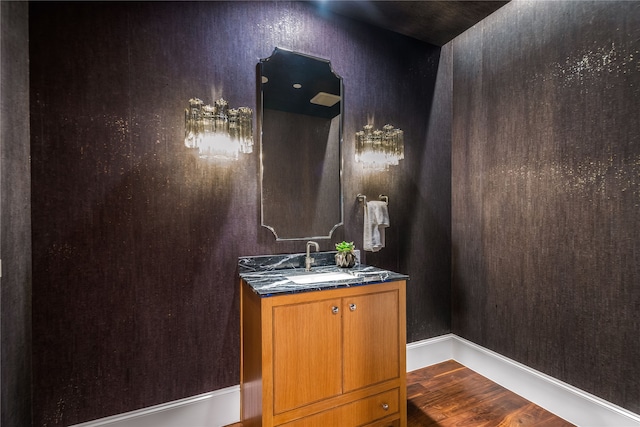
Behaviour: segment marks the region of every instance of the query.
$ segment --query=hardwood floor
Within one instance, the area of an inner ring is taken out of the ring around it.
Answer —
[[[450,361],[407,373],[408,394],[408,427],[448,426],[499,427],[533,426],[540,427],[565,427],[573,425],[527,400],[454,361]]]
[[[407,373],[408,427],[568,427],[573,425],[527,400],[513,393],[453,360],[445,362]],[[242,427],[242,423],[237,423],[226,427]],[[330,427],[348,427],[346,426],[326,426]]]

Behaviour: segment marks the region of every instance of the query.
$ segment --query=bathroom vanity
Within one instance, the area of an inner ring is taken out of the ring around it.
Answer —
[[[336,252],[314,253],[317,266],[307,273],[304,268],[304,254],[267,257],[246,257],[239,260],[241,295],[241,389],[242,421],[244,426],[381,426],[406,426],[406,343],[405,288],[407,276],[373,267],[360,265],[350,269],[341,269],[329,264]]]

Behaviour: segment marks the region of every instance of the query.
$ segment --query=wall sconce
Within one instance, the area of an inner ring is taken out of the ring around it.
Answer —
[[[208,105],[203,105],[203,101],[197,98],[191,98],[189,102],[189,106],[185,111],[185,145],[190,148],[198,150],[198,157],[205,159],[218,159],[237,160],[239,153],[251,153],[253,149],[253,135],[252,110],[247,107],[240,107],[236,109],[229,109],[227,101],[222,98],[215,102],[214,106]]]
[[[383,127],[383,130],[373,130],[373,125],[368,124],[364,126],[362,131],[356,132],[356,144],[355,157],[357,162],[363,163],[363,168],[371,170],[388,170],[389,166],[394,165],[398,165],[400,160],[404,160],[404,150],[403,131],[388,124]]]

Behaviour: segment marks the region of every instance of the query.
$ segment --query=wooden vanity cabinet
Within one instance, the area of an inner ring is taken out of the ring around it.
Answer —
[[[352,427],[361,426],[406,426],[406,359],[405,281],[401,281],[336,289],[261,297],[241,280],[241,409],[243,426],[325,427],[330,426]]]

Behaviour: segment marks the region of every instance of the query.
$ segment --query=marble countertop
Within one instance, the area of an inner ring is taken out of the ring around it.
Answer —
[[[305,253],[294,254],[240,257],[238,263],[240,276],[261,298],[289,293],[303,292],[373,284],[408,279],[408,275],[357,263],[353,268],[340,268],[335,265],[334,257],[336,252],[314,252],[310,255],[315,261],[310,272],[306,272],[304,268]],[[290,278],[321,274],[322,273],[342,273],[353,277],[301,284],[295,282]]]

